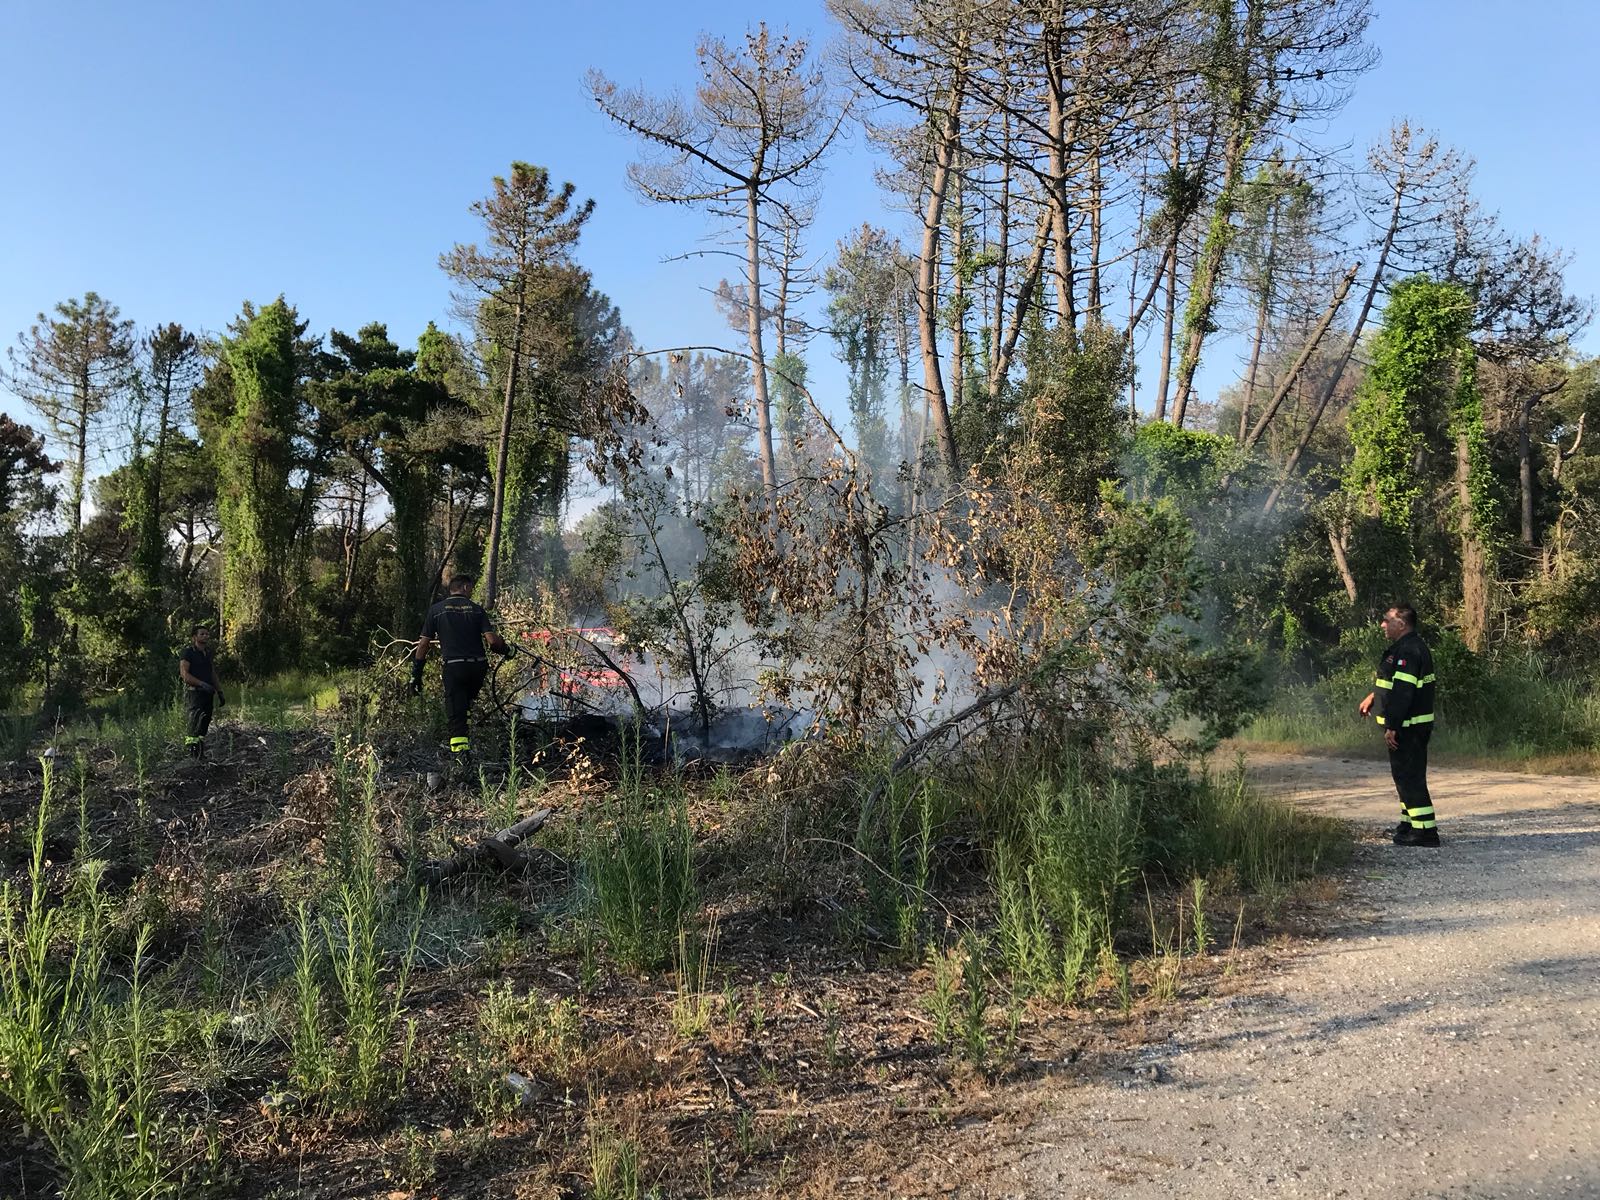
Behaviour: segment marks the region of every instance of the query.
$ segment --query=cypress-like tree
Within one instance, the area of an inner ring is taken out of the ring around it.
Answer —
[[[223,529],[224,555],[222,610],[224,637],[246,671],[257,674],[281,666],[291,630],[284,598],[297,508],[290,477],[295,463],[294,440],[300,414],[297,390],[296,322],[294,312],[281,297],[254,315],[237,338],[224,345],[231,382],[231,405],[217,429],[215,456],[219,489],[219,519]]]

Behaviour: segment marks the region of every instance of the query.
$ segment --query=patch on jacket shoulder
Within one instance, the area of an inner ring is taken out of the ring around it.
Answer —
[[[1402,667],[1406,665],[1406,660],[1402,659],[1397,660],[1397,666],[1402,666]]]

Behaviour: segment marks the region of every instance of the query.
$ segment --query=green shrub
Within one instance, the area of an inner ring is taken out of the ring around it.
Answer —
[[[1086,772],[1080,759],[1034,776],[1008,775],[1002,793],[991,798],[990,810],[998,824],[993,846],[992,880],[997,896],[1000,958],[1019,981],[1037,990],[1058,992],[1068,999],[1075,995],[1085,969],[1120,922],[1130,885],[1140,867],[1140,812],[1128,783],[1114,777],[1097,778]]]
[[[891,782],[878,796],[862,805],[855,835],[855,847],[868,918],[892,938],[905,958],[913,958],[922,943],[921,929],[927,905],[934,846],[948,819],[949,800],[940,782],[902,777]]]
[[[590,831],[582,846],[582,867],[588,907],[617,960],[634,967],[656,967],[670,959],[682,925],[695,906],[696,892],[692,831],[681,791],[655,795],[638,786],[623,789],[598,827]]]
[[[1343,823],[1282,800],[1264,796],[1250,787],[1241,763],[1225,777],[1166,771],[1153,779],[1150,790],[1147,856],[1176,880],[1203,876],[1231,866],[1246,887],[1268,891],[1284,888],[1348,857],[1350,842]]]

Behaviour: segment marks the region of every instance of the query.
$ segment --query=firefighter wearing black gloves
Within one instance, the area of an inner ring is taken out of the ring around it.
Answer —
[[[443,666],[443,691],[451,751],[454,761],[461,762],[470,750],[468,714],[483,685],[488,671],[485,642],[496,652],[509,657],[512,648],[495,632],[486,611],[469,598],[475,581],[471,575],[457,574],[449,581],[449,596],[429,610],[414,652],[412,671],[412,691],[421,694],[423,665],[429,648],[435,640],[440,644]]]
[[[1435,675],[1431,651],[1416,631],[1416,614],[1413,607],[1404,603],[1388,609],[1380,623],[1390,643],[1380,662],[1374,688],[1358,706],[1363,717],[1370,713],[1384,729],[1392,773],[1404,814],[1392,837],[1397,846],[1439,846],[1435,811],[1426,780],[1428,746],[1434,722]]]

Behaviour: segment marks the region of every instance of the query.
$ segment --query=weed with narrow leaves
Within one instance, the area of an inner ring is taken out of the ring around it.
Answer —
[[[679,1037],[685,1040],[697,1038],[710,1027],[715,1000],[708,986],[715,960],[718,935],[717,925],[714,919],[703,937],[695,938],[685,929],[680,929],[675,956],[675,992],[671,1012],[672,1025]]]
[[[933,849],[947,803],[941,788],[934,781],[897,778],[881,795],[875,804],[863,804],[857,824],[854,849],[861,867],[861,883],[866,902],[868,920],[883,927],[904,958],[913,959],[919,944],[929,893]]]
[[[298,946],[295,961],[294,984],[294,1016],[290,1043],[291,1059],[291,1078],[305,1097],[319,1096],[328,1085],[330,1062],[326,1028],[324,1024],[321,980],[322,966],[320,941],[313,937],[312,924],[306,904],[302,902],[297,909]]]
[[[1245,905],[1241,903],[1237,914],[1230,946],[1227,963],[1224,969],[1224,976],[1231,976],[1235,968],[1239,953],[1245,914]]]
[[[1080,988],[1085,969],[1116,926],[1124,905],[1128,885],[1136,874],[1139,833],[1138,808],[1126,783],[1092,779],[1079,763],[1068,763],[1053,775],[1008,777],[994,804],[994,876],[999,912],[1000,958],[1016,980],[1026,987],[1072,1000]]]
[[[581,1015],[577,1002],[569,997],[551,1002],[534,991],[518,996],[509,983],[502,986],[490,984],[479,1012],[479,1033],[497,1055],[527,1069],[537,1069],[559,1078],[568,1075],[582,1052]]]
[[[613,954],[623,963],[635,967],[656,967],[668,959],[696,898],[693,840],[684,798],[676,789],[661,797],[648,794],[640,788],[628,787],[614,803],[608,823],[588,836],[582,852],[583,872],[594,917]]]
[[[590,1130],[590,1155],[592,1200],[641,1200],[639,1153],[640,1149],[638,1142],[617,1130],[597,1124]]]
[[[1192,881],[1193,899],[1191,922],[1195,957],[1201,957],[1205,955],[1211,940],[1210,931],[1204,905],[1207,888],[1207,883],[1203,877],[1198,876]]]
[[[77,801],[77,831],[75,845],[75,857],[80,862],[91,858],[94,852],[90,841],[89,796],[89,782],[91,774],[87,757],[81,748],[75,752],[74,761]]]
[[[756,1132],[756,1115],[747,1108],[742,1108],[735,1114],[734,1133],[742,1157],[747,1160],[755,1158],[759,1150]]]
[[[89,866],[75,874],[63,907],[50,905],[43,843],[56,785],[51,762],[44,761],[42,797],[36,815],[25,895],[18,895],[9,882],[0,886],[0,1098],[43,1138],[64,1176],[66,1195],[96,1199],[122,1196],[161,1197],[183,1194],[186,1180],[174,1157],[184,1133],[161,1111],[159,1077],[148,1013],[147,961],[151,935],[148,927],[137,928],[126,986],[114,985],[108,965],[109,909],[99,892],[100,866]],[[58,940],[68,947],[64,963],[53,960],[52,951]]]
[[[961,1035],[965,1055],[973,1065],[982,1067],[988,1060],[989,1040],[986,1018],[990,1004],[986,966],[987,946],[983,940],[971,933],[962,938],[961,958],[963,1005],[962,1010]]]
[[[932,979],[932,988],[924,1003],[933,1022],[934,1040],[941,1046],[947,1048],[954,1043],[958,1017],[958,997],[961,975],[961,959],[955,951],[929,948],[928,965]]]

